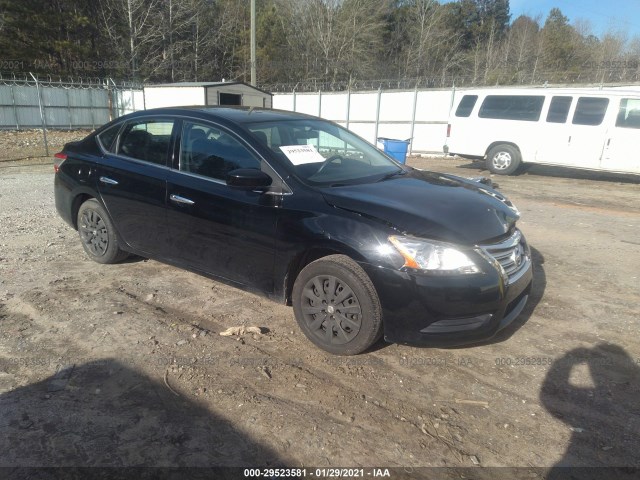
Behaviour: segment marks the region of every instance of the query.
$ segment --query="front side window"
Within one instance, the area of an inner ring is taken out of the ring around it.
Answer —
[[[572,101],[572,97],[568,96],[554,96],[552,98],[547,116],[546,121],[550,123],[565,123],[568,117],[568,115],[571,105]]]
[[[480,118],[528,121],[538,121],[540,116],[545,97],[544,96],[524,95],[489,95],[484,100],[478,114]]]
[[[477,95],[465,95],[461,100],[455,113],[455,117],[468,117],[470,116],[477,101],[478,97]]]
[[[572,123],[578,125],[596,126],[601,124],[605,115],[609,101],[609,99],[603,98],[581,97],[578,100]]]
[[[617,127],[637,129],[640,129],[640,99],[635,99],[625,98],[621,100],[620,107],[616,123]]]
[[[235,169],[246,168],[260,169],[261,161],[237,140],[225,131],[209,125],[184,121],[181,139],[180,164],[180,170],[224,181],[228,173]]]
[[[171,120],[139,120],[128,123],[125,127],[120,137],[117,153],[128,157],[153,163],[159,165],[166,165],[174,122]]]
[[[272,152],[286,163],[294,174],[304,181],[314,185],[341,185],[374,181],[391,174],[403,172],[398,165],[373,146],[347,130],[328,121],[309,119],[298,119],[261,122],[245,125],[251,132],[270,148]]]

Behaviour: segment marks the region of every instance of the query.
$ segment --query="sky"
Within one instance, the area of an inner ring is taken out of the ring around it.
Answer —
[[[600,36],[609,29],[626,31],[630,37],[640,34],[640,0],[510,0],[510,8],[512,21],[522,14],[532,16],[541,15],[541,24],[543,24],[550,10],[557,6],[572,24],[579,19],[589,21],[595,35]]]
[[[555,7],[560,8],[563,14],[569,18],[569,22],[573,24],[577,20],[588,20],[592,29],[592,33],[599,37],[609,29],[625,31],[631,37],[640,35],[640,0],[510,0],[511,22],[523,14],[533,17],[541,15],[540,22],[542,26],[550,10]],[[440,0],[440,3],[452,2],[456,0]]]

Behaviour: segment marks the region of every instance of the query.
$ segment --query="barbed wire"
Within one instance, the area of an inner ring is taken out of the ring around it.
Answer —
[[[556,71],[550,72],[499,74],[492,77],[490,82],[484,82],[470,75],[446,75],[435,77],[424,77],[385,79],[367,79],[328,81],[311,79],[295,82],[259,83],[260,88],[274,93],[299,92],[337,92],[351,90],[365,91],[378,90],[401,90],[439,88],[451,88],[509,86],[612,86],[640,84],[640,71],[631,71],[627,69],[613,68],[607,69],[595,68],[590,72],[578,72],[574,71],[560,72]],[[25,73],[0,73],[0,85],[13,86],[36,86],[34,75],[41,86],[64,88],[87,89],[142,89],[144,84],[139,82],[124,80],[115,81],[110,78],[90,77],[70,77]]]
[[[91,77],[67,77],[52,75],[33,74],[21,72],[17,73],[16,72],[6,73],[0,72],[0,85],[11,86],[36,86],[36,81],[42,86],[64,88],[89,89],[105,89],[109,88],[122,89],[142,89],[143,84],[138,82],[118,80],[117,82],[109,78]]]
[[[260,84],[261,88],[274,93],[294,92],[314,92],[321,91],[325,92],[355,90],[406,90],[418,88],[447,88],[510,86],[546,86],[553,85],[557,86],[572,85],[597,86],[611,86],[635,84],[640,83],[640,71],[631,72],[616,68],[607,70],[595,69],[591,72],[541,72],[534,74],[527,73],[513,74],[502,74],[491,76],[491,82],[482,81],[472,76],[448,75],[436,77],[423,77],[392,79],[321,81],[313,79],[298,82],[266,83]]]

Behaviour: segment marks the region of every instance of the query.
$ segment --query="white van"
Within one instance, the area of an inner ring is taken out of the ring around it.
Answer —
[[[640,174],[640,91],[539,88],[522,89],[465,90],[450,117],[444,151],[449,154],[474,159],[486,159],[487,167],[493,173],[506,175],[514,173],[524,163],[544,164],[612,172]]]

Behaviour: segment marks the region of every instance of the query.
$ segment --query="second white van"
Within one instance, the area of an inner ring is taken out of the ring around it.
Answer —
[[[472,159],[485,160],[488,169],[493,173],[506,175],[515,173],[524,163],[543,164],[611,172],[640,174],[640,92],[620,90],[552,89],[489,89],[464,91],[451,114],[447,132],[446,153]]]

